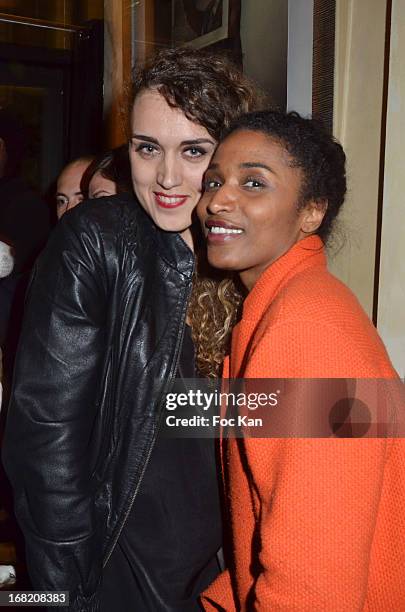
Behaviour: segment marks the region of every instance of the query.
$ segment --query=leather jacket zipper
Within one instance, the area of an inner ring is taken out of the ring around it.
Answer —
[[[174,375],[177,370],[180,355],[180,351],[184,336],[185,326],[185,322],[189,299],[190,293],[186,302],[186,306],[182,322],[181,331],[178,337],[176,348],[175,358],[173,362],[173,366],[168,379],[164,388],[161,404],[159,406],[158,417],[158,422],[154,436],[144,463],[143,469],[141,473],[135,490],[129,506],[124,518],[111,547],[103,563],[103,569],[104,569],[116,545],[132,508],[140,487],[154,447],[155,445],[160,427],[164,404],[167,390],[175,377]]]

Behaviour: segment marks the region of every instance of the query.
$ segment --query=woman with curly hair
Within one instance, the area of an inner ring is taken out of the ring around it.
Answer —
[[[69,611],[185,611],[199,609],[198,596],[218,573],[217,552],[221,545],[221,524],[213,440],[165,439],[159,432],[165,394],[171,389],[174,378],[192,378],[199,364],[204,374],[217,375],[231,323],[226,307],[221,315],[210,317],[209,339],[215,336],[223,348],[201,347],[206,337],[199,332],[198,308],[212,307],[219,314],[218,297],[204,304],[204,280],[194,274],[192,215],[201,194],[202,178],[222,132],[236,117],[255,106],[257,98],[253,87],[234,66],[221,57],[188,49],[164,50],[135,74],[129,121],[129,156],[135,197],[123,194],[85,202],[64,215],[37,264],[30,289],[7,425],[4,454],[6,469],[14,487],[16,514],[25,535],[30,576],[35,590],[70,591]],[[223,281],[217,292],[229,309],[228,281]]]
[[[262,411],[266,426],[255,431],[259,438],[222,439],[222,466],[232,544],[229,551],[229,567],[204,594],[206,610],[315,611],[346,612],[373,610],[400,611],[405,600],[403,569],[405,561],[405,448],[403,439],[395,439],[390,420],[372,418],[393,413],[396,427],[403,419],[404,403],[395,392],[402,387],[377,332],[350,290],[328,272],[324,247],[346,194],[345,157],[342,147],[313,121],[291,114],[264,111],[246,115],[235,122],[217,149],[205,176],[205,192],[197,209],[207,237],[209,263],[222,270],[236,271],[247,291],[241,320],[233,331],[232,350],[224,365],[225,378],[244,378],[247,391],[281,391],[276,405]],[[394,397],[401,401],[394,413]]]

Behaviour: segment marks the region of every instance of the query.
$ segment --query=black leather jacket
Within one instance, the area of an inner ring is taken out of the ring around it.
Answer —
[[[193,272],[193,255],[179,235],[158,230],[136,202],[127,196],[88,201],[65,215],[54,231],[44,252],[37,263],[28,296],[27,308],[17,362],[11,403],[9,409],[3,456],[6,469],[14,488],[16,514],[26,539],[28,565],[34,588],[40,590],[66,590],[70,592],[70,611],[97,611],[102,569],[112,552],[135,498],[155,440],[164,397],[176,372]]]

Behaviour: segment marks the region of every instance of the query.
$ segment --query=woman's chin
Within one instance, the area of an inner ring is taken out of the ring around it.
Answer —
[[[182,235],[190,231],[190,223],[189,225],[185,224],[163,223],[157,223],[158,227],[164,231],[178,233]]]
[[[208,261],[211,266],[215,268],[224,270],[233,271],[237,271],[238,267],[237,262],[232,261],[227,258],[214,255],[211,256],[208,251]]]
[[[155,215],[153,220],[158,227],[164,231],[180,233],[181,234],[189,230],[192,223],[191,217],[174,218],[170,219],[160,214]]]

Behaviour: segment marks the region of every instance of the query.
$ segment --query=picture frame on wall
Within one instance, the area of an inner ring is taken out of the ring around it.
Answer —
[[[229,28],[230,4],[233,0],[172,0],[172,46],[178,46],[187,45],[198,49],[215,44],[228,38],[230,33]]]

